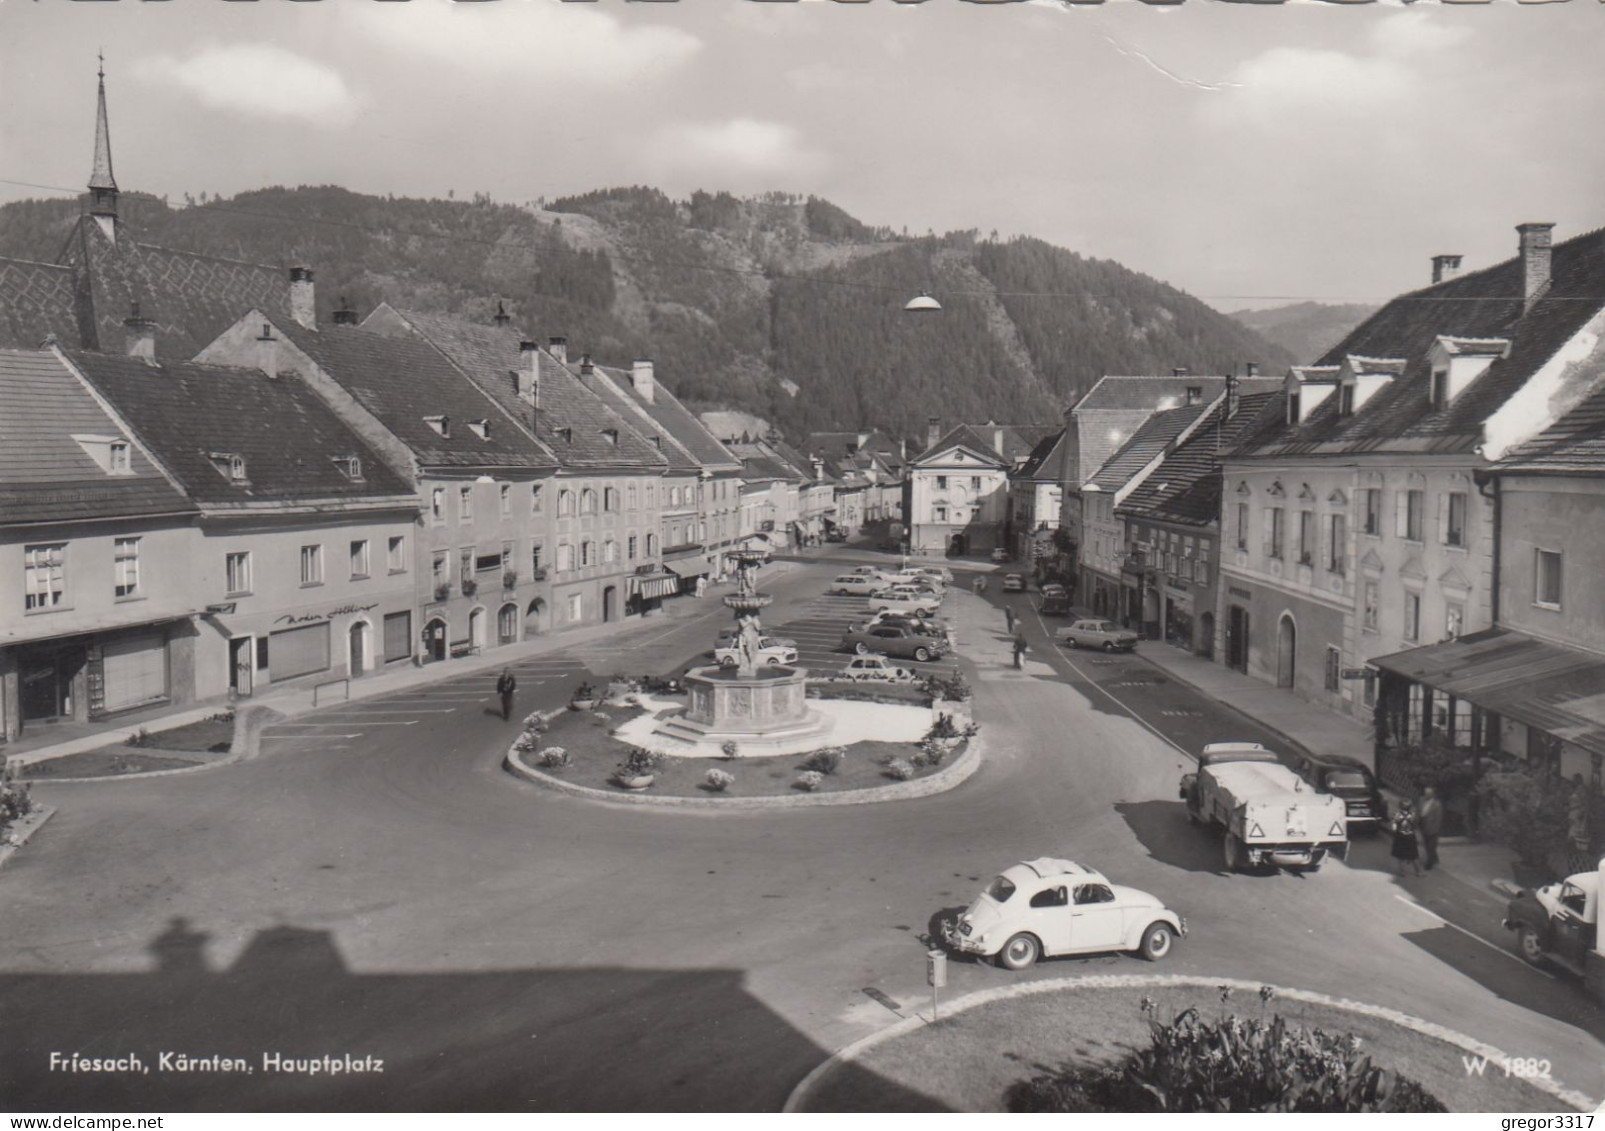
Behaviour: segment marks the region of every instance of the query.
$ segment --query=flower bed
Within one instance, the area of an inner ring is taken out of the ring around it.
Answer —
[[[150,732],[142,728],[130,738],[86,751],[38,761],[21,768],[20,774],[31,780],[101,777],[184,768],[215,761],[228,755],[234,738],[235,718],[233,711],[226,711],[202,720],[167,730]]]
[[[929,744],[866,741],[843,747],[822,744],[821,750],[799,754],[767,756],[665,758],[652,768],[651,795],[686,797],[753,797],[842,792],[867,789],[929,776],[962,753],[963,739],[949,741],[946,748],[933,758]],[[592,788],[623,792],[614,779],[631,746],[611,736],[611,730],[641,714],[635,708],[604,705],[593,710],[565,712],[556,716],[534,740],[526,739],[521,755],[528,765],[559,780]],[[542,751],[561,746],[565,758],[557,765],[543,764]],[[888,765],[896,760],[909,765],[907,777],[897,776]],[[710,779],[709,770],[720,771]]]

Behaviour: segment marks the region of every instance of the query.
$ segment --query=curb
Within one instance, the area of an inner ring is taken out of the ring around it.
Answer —
[[[837,793],[762,797],[669,797],[609,791],[567,782],[546,774],[524,762],[519,751],[510,747],[504,759],[504,768],[514,775],[551,790],[593,802],[699,810],[737,809],[748,810],[863,805],[920,798],[947,792],[965,781],[979,769],[984,755],[985,741],[978,735],[969,740],[963,753],[949,765],[929,776],[918,780]]]
[[[55,807],[36,803],[31,812],[12,825],[7,840],[0,844],[0,867],[4,866],[11,856],[21,849],[27,842],[57,811]]]
[[[1210,978],[1182,975],[1095,975],[1055,979],[978,991],[956,999],[943,1007],[949,1016],[996,1001],[1082,988],[1131,988],[1152,986],[1227,987],[1256,993],[1264,983],[1228,978]],[[1384,1007],[1310,991],[1275,986],[1277,997],[1338,1009],[1381,1020],[1458,1047],[1500,1064],[1510,1059],[1504,1052],[1455,1030]],[[872,1048],[930,1024],[923,1016],[915,1015],[843,1047],[809,1072],[793,1089],[782,1109],[783,1114],[804,1111],[810,1092],[841,1065],[851,1064]],[[1547,1078],[1533,1077],[1524,1081],[1578,1111],[1594,1111],[1600,1104],[1586,1095]]]
[[[253,759],[259,754],[262,729],[288,716],[264,704],[255,704],[236,709],[235,733],[228,755],[219,759],[188,766],[111,775],[62,778],[22,778],[32,785],[47,786],[146,780],[156,778],[199,773]],[[41,758],[27,764],[32,765],[53,759]]]
[[[1184,676],[1156,661],[1148,658],[1141,651],[1133,650],[1132,654],[1140,658],[1153,669],[1198,694],[1226,708],[1244,720],[1275,735],[1293,752],[1312,757],[1314,753],[1303,743],[1289,735],[1279,728],[1251,714],[1228,699],[1222,698],[1202,688]],[[1193,757],[1196,762],[1197,756],[1194,752]]]

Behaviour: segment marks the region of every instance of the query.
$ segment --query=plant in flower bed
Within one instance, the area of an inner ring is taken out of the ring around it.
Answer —
[[[653,776],[663,762],[665,757],[663,753],[638,747],[630,747],[624,759],[615,767],[614,780],[620,782]]]
[[[5,839],[12,824],[32,811],[33,805],[29,784],[19,784],[15,781],[13,772],[8,766],[4,771],[0,771],[0,842]]]
[[[708,769],[704,777],[704,785],[710,792],[724,792],[736,781],[733,774],[715,767]]]
[[[1007,1092],[1008,1109],[1020,1112],[1445,1112],[1445,1106],[1415,1081],[1373,1063],[1358,1037],[1290,1026],[1281,1016],[1204,1018],[1195,1006],[1181,1010],[1168,1025],[1154,1018],[1158,1006],[1145,997],[1141,1008],[1149,1016],[1150,1044],[1114,1064],[1069,1067],[1014,1083]],[[1269,986],[1261,990],[1262,1003],[1269,1000]]]
[[[730,739],[723,742],[720,747],[722,756],[728,760],[733,760],[738,757],[739,753],[738,745],[735,740]]]
[[[572,760],[565,748],[558,746],[551,746],[540,751],[537,757],[537,764],[543,768],[552,769],[568,767],[572,764]]]
[[[821,772],[816,770],[804,770],[798,773],[793,783],[794,788],[808,792],[817,791],[823,783],[825,775]]]
[[[799,767],[801,771],[815,773],[822,776],[835,774],[841,765],[846,753],[845,748],[840,746],[828,746],[813,752],[806,757]]]
[[[917,775],[917,768],[910,760],[901,758],[892,758],[886,765],[886,775],[899,781],[909,781]]]

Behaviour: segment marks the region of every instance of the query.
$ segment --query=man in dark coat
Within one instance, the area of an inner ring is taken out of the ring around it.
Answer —
[[[1027,643],[1022,631],[1015,635],[1013,642],[1013,656],[1015,669],[1023,669],[1023,656],[1027,650]]]
[[[1423,791],[1423,797],[1418,816],[1418,826],[1424,850],[1423,868],[1429,871],[1439,862],[1437,848],[1443,825],[1444,814],[1442,802],[1437,796],[1434,787],[1428,785]]]
[[[509,667],[505,668],[497,682],[496,691],[500,698],[504,722],[510,718],[514,694],[516,690],[516,681]]]

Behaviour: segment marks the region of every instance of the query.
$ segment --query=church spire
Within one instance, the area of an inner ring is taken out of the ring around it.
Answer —
[[[106,101],[104,59],[102,54],[98,73],[99,81],[94,158],[92,172],[88,186],[91,196],[90,215],[116,220],[118,189],[113,173]]]

